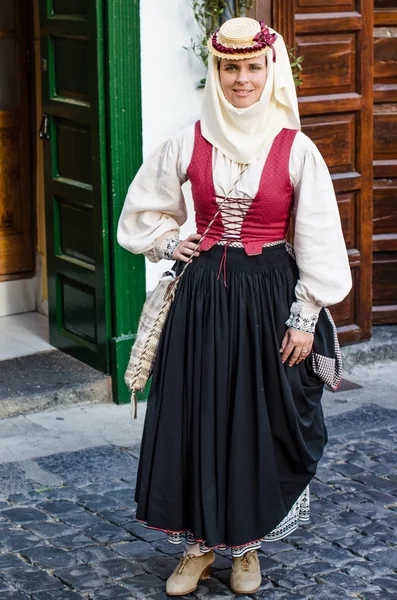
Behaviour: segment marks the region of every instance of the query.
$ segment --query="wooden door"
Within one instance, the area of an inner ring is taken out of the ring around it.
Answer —
[[[26,0],[1,0],[0,5],[0,281],[22,278],[32,274],[34,267],[34,239],[32,225],[32,194],[33,188],[30,170],[29,104],[28,93],[28,41],[27,14],[28,6]]]
[[[300,111],[303,131],[316,143],[330,170],[337,196],[344,234],[353,276],[353,290],[344,301],[331,309],[337,324],[342,343],[358,342],[369,338],[371,334],[371,294],[372,190],[372,93],[373,47],[372,43],[373,11],[372,2],[363,0],[272,0],[273,27],[282,33],[288,46],[296,48],[297,55],[304,55],[302,84],[298,91]]]
[[[373,140],[374,156],[374,175],[373,190],[374,194],[373,219],[373,318],[374,324],[397,323],[397,4],[396,0],[375,0],[374,57],[374,136]]]
[[[40,0],[41,51],[43,120],[41,130],[44,148],[46,225],[50,332],[50,344],[105,372],[109,372],[108,341],[111,335],[108,213],[105,101],[105,65],[103,32],[104,16],[102,0]]]
[[[246,15],[259,21],[264,21],[266,25],[272,26],[272,0],[253,0],[251,8]]]

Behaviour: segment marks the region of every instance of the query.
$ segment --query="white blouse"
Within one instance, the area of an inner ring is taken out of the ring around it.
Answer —
[[[295,290],[296,299],[291,308],[291,315],[287,325],[312,333],[321,307],[333,305],[343,300],[350,291],[352,284],[351,273],[332,181],[326,164],[315,144],[300,130],[292,143],[289,165],[290,180],[294,190],[294,207],[295,223],[294,246],[299,275]],[[164,143],[144,162],[129,188],[118,225],[117,240],[121,246],[135,254],[143,253],[152,262],[159,261],[168,238],[178,236],[180,227],[187,219],[187,210],[181,187],[187,180],[187,169],[192,158],[195,131],[192,125],[180,131]],[[213,147],[213,179],[217,196],[226,196],[242,169],[242,165],[232,161]],[[233,192],[233,196],[246,200],[256,197],[264,164],[271,148],[270,143],[263,151],[259,158],[246,169]],[[241,220],[236,219],[236,230],[241,226]]]

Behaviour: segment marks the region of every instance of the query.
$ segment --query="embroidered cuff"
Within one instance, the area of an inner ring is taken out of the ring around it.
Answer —
[[[160,258],[168,260],[173,260],[173,254],[180,241],[179,237],[174,236],[163,241],[163,242],[156,250]]]
[[[143,253],[150,262],[156,263],[163,259],[169,260],[173,260],[172,256],[174,252],[176,247],[180,242],[179,236],[177,231],[168,231],[153,242],[153,247]]]
[[[317,321],[318,321],[319,313],[322,307],[308,303],[308,304],[301,302],[294,302],[291,307],[291,313],[289,318],[286,322],[287,327],[293,328],[304,332],[314,334]]]

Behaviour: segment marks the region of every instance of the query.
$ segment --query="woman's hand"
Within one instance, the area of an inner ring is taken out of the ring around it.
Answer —
[[[289,358],[289,366],[299,363],[307,357],[311,351],[314,339],[314,335],[309,333],[303,332],[292,328],[288,328],[283,338],[280,350],[282,354],[281,358],[283,363]]]
[[[190,234],[186,240],[181,241],[175,249],[173,255],[173,259],[178,260],[185,262],[189,262],[193,256],[199,256],[200,252],[199,250],[193,253],[194,249],[201,237],[200,233]]]

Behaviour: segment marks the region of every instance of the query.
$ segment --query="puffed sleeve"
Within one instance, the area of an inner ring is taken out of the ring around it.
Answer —
[[[294,204],[295,224],[294,247],[299,273],[299,277],[295,289],[296,300],[291,307],[291,314],[286,323],[287,326],[314,334],[315,327],[321,308],[333,305],[343,300],[352,288],[352,281],[347,252],[342,230],[339,212],[331,177],[324,160],[315,144],[300,131],[300,145],[303,142],[299,167],[294,182]]]
[[[187,212],[184,197],[180,187],[187,180],[185,162],[181,156],[181,136],[176,136],[164,143],[145,160],[129,187],[118,225],[117,234],[117,241],[124,248],[135,254],[144,254],[152,262],[157,262],[163,258],[171,258],[174,249],[179,241],[179,234],[180,226],[187,220]]]

